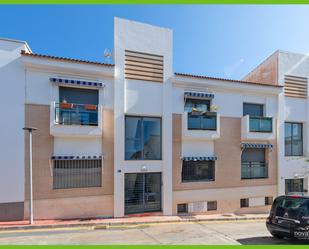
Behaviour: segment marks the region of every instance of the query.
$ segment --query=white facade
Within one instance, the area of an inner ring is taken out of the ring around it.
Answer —
[[[285,179],[304,179],[304,190],[308,195],[309,185],[308,179],[309,175],[309,165],[307,158],[309,152],[308,141],[309,137],[308,133],[309,129],[309,103],[308,99],[286,97],[283,94],[279,96],[279,104],[282,111],[279,112],[279,116],[280,122],[279,126],[281,135],[279,140],[280,144],[279,161],[280,168],[279,175],[279,194],[285,194]],[[283,51],[279,51],[278,62],[278,84],[284,85],[284,79],[286,75],[296,76],[300,77],[309,78],[309,60],[307,55],[303,54],[297,54]],[[284,122],[292,122],[301,123],[303,128],[303,156],[285,156],[284,145]]]
[[[0,149],[1,153],[0,160],[0,168],[2,173],[0,175],[0,203],[23,202],[24,200],[24,132],[22,129],[24,124],[25,114],[24,110],[25,96],[25,70],[22,63],[20,52],[22,50],[31,51],[25,42],[5,39],[0,39],[0,80],[2,88],[0,92],[0,96],[3,115],[0,122],[1,137],[0,142]]]

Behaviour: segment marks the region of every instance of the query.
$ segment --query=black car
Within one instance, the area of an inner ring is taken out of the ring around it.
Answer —
[[[281,238],[286,237],[294,239],[305,239],[309,241],[309,196],[291,195],[287,195],[285,196],[280,196],[275,199],[272,205],[270,213],[267,219],[266,224],[267,228],[272,235],[277,238]]]

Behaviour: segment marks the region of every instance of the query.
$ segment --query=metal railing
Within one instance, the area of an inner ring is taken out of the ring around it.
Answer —
[[[67,125],[86,125],[97,126],[98,124],[98,106],[96,105],[85,105],[81,104],[65,103],[56,103],[55,106],[55,122],[56,124]]]
[[[217,128],[217,113],[215,112],[207,112],[205,113],[200,114],[198,113],[188,113],[188,130],[216,130]]]
[[[102,178],[102,163],[101,159],[92,159],[88,160],[54,160],[53,177],[53,185],[54,189],[82,188],[89,187],[100,187]]]
[[[252,179],[263,178],[267,178],[268,176],[268,167],[267,163],[263,162],[242,162],[241,167],[241,178],[244,179]]]
[[[272,118],[270,117],[263,117],[253,116],[249,116],[249,128],[250,132],[264,132],[271,133],[272,131]]]

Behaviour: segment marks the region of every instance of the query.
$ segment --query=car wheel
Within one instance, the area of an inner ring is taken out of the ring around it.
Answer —
[[[271,235],[275,238],[282,239],[285,237],[276,233],[271,233]]]

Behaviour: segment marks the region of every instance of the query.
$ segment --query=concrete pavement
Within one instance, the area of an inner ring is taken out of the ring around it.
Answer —
[[[115,227],[108,229],[99,229],[100,227],[79,227],[51,229],[24,230],[6,231],[0,231],[0,244],[212,244],[210,245],[219,244],[291,244],[291,241],[272,238],[265,226],[265,221],[257,220],[245,220],[241,221],[206,221],[184,222],[149,224],[132,225]]]

